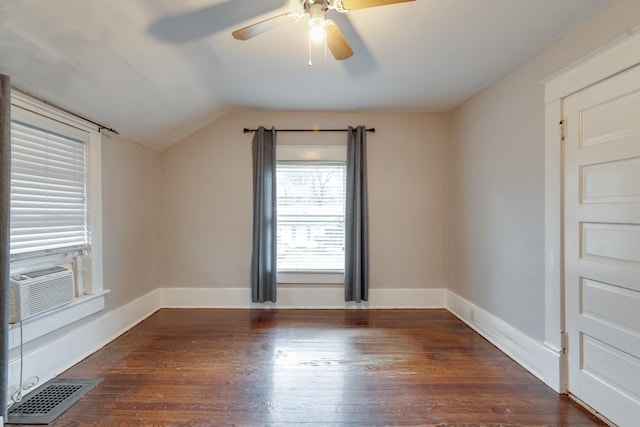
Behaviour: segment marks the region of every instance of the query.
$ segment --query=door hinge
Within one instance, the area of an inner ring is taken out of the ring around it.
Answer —
[[[561,348],[562,354],[567,354],[568,350],[568,341],[569,337],[567,332],[563,332],[562,334],[561,332]]]
[[[560,141],[563,142],[565,141],[566,133],[566,122],[563,118],[563,120],[560,120],[559,124],[560,136]]]

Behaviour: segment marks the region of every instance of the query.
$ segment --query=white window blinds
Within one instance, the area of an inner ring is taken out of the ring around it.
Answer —
[[[10,251],[12,255],[83,246],[88,245],[87,223],[86,170],[87,140],[83,141],[46,130],[17,121],[11,121],[11,224]]]
[[[277,162],[277,177],[278,271],[344,271],[344,231],[346,162],[311,162]]]

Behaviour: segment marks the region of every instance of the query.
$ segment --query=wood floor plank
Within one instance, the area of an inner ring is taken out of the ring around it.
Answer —
[[[558,395],[445,310],[247,310],[165,309],[158,312],[96,353],[61,375],[65,378],[104,378],[103,382],[79,402],[53,422],[53,426],[105,425],[194,426],[227,425],[394,426],[408,425],[601,426],[602,422],[566,397]]]

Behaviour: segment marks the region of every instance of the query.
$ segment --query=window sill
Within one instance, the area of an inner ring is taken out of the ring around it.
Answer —
[[[285,272],[278,272],[277,277],[278,284],[344,284],[344,272],[298,272],[287,271]]]
[[[107,290],[103,290],[93,294],[80,297],[74,301],[66,305],[26,320],[22,322],[23,345],[27,343],[91,315],[104,310],[106,295],[111,291]],[[9,350],[20,347],[20,324],[16,323],[9,326]]]

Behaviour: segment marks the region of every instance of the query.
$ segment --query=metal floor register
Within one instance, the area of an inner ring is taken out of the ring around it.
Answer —
[[[34,391],[28,394],[19,402],[11,406],[8,410],[8,416],[7,423],[12,424],[48,424],[69,408],[99,384],[102,382],[102,379],[92,380],[75,380],[53,379]]]

